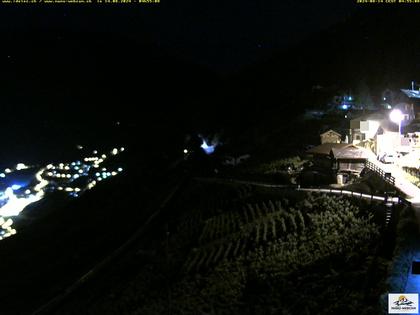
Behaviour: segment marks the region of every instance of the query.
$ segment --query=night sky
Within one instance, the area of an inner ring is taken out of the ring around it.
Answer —
[[[350,1],[292,1],[230,1],[224,2],[204,1],[199,4],[195,1],[168,1],[161,9],[150,12],[143,12],[142,17],[156,40],[165,48],[196,62],[202,63],[219,70],[226,70],[237,69],[266,57],[278,50],[298,42],[309,35],[345,18],[353,8]]]
[[[188,0],[186,1],[167,1],[154,5],[83,7],[57,5],[53,7],[11,7],[3,6],[0,15],[0,27],[3,32],[31,32],[48,29],[57,31],[57,40],[65,40],[66,33],[91,32],[112,33],[141,42],[150,41],[170,54],[190,62],[202,64],[216,71],[224,72],[239,69],[269,56],[275,52],[298,42],[314,33],[321,31],[329,26],[346,18],[355,8],[353,0],[339,1],[235,1],[221,2]],[[9,55],[6,50],[4,54]]]

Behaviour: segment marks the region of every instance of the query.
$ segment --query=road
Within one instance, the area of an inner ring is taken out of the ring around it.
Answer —
[[[378,161],[376,159],[372,160],[370,158],[370,162],[371,162],[386,172],[390,173],[395,179],[395,187],[402,191],[403,193],[407,195],[407,200],[414,204],[420,204],[420,189],[409,181],[406,177],[402,169],[396,164],[385,164]]]

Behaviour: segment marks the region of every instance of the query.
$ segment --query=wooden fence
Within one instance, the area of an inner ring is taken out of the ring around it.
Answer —
[[[392,185],[395,186],[395,177],[390,175],[392,174],[391,173],[387,173],[382,169],[373,163],[369,161],[366,161],[365,166],[372,171],[378,174],[383,180]]]

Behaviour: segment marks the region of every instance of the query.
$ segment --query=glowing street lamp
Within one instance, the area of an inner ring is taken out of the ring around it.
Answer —
[[[393,109],[395,110],[392,110],[389,116],[391,121],[397,124],[398,124],[399,136],[401,136],[401,121],[402,121],[404,117],[401,111],[397,109]]]

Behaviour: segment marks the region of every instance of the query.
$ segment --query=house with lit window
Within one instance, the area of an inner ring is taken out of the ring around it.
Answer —
[[[382,113],[374,113],[376,114],[364,115],[354,119],[350,120],[349,138],[349,142],[356,145],[360,143],[365,140],[374,139],[379,127],[381,122],[385,119],[385,115]]]
[[[416,119],[414,118],[420,119],[420,90],[418,89],[414,89],[414,84],[413,84],[411,89],[401,89],[400,98],[399,96],[399,101],[405,105],[406,109],[405,115],[408,115],[412,113],[413,117],[407,117],[407,119],[411,119],[409,118]]]
[[[350,143],[368,148],[377,155],[394,152],[401,147],[401,141],[398,129],[398,125],[390,121],[389,116],[389,111],[383,111],[374,114],[362,116],[351,120],[349,134]]]
[[[414,109],[414,105],[413,103],[409,103],[403,102],[401,103],[396,104],[398,105],[393,106],[393,109],[399,109],[401,112],[403,116],[403,120],[402,123],[403,125],[407,125],[411,123],[416,117],[416,115]]]
[[[417,150],[420,151],[420,132],[407,132],[402,136],[401,143],[401,152],[405,152],[407,153],[412,152]]]
[[[381,156],[387,153],[393,153],[400,150],[401,144],[401,139],[400,135],[398,131],[398,126],[394,123],[386,120],[382,121],[380,126],[375,137],[375,146],[374,151],[376,155]]]

